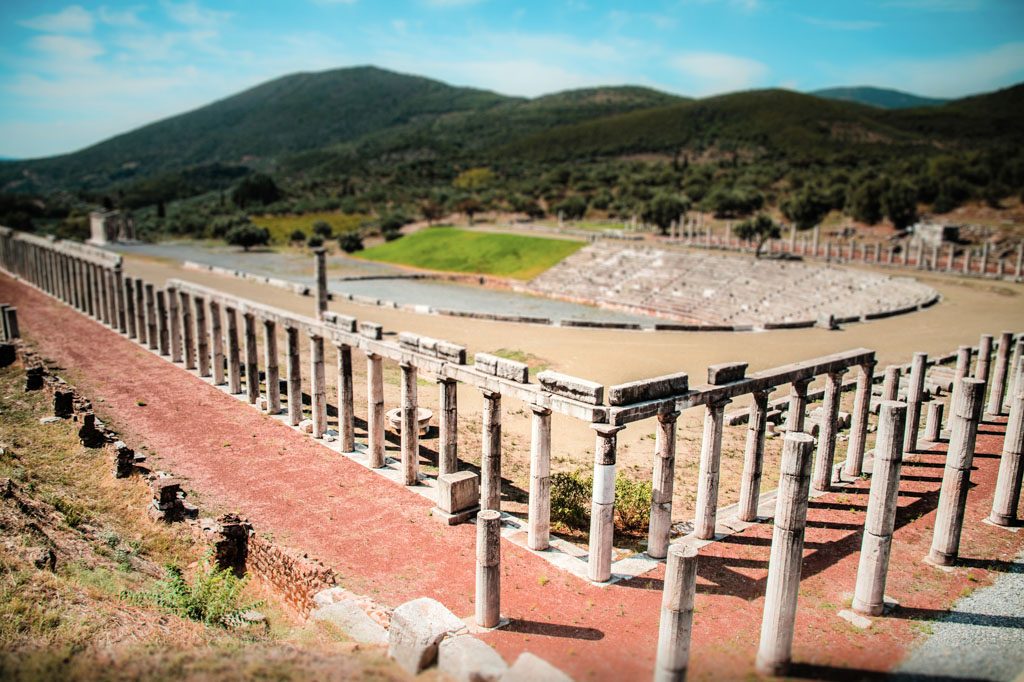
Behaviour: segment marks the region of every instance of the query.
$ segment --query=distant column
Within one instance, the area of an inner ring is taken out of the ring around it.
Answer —
[[[484,402],[482,432],[481,489],[481,508],[500,511],[501,485],[502,432],[501,427],[501,394],[497,392],[483,389]]]
[[[927,361],[927,353],[914,353],[908,386],[906,429],[904,436],[904,446],[908,454],[918,450],[918,438],[920,429],[921,405],[923,398]]]
[[[221,310],[220,304],[212,299],[209,304],[210,320],[210,338],[213,384],[220,385],[225,384],[225,367],[224,344]]]
[[[194,341],[194,334],[192,322],[191,301],[191,296],[184,292],[179,292],[182,336],[182,343],[185,354],[185,368],[191,370],[196,368],[196,361]],[[138,287],[136,293],[138,297]]]
[[[759,504],[759,493],[763,468],[764,448],[767,425],[767,406],[769,391],[755,391],[752,395],[753,400],[749,410],[747,436],[745,445],[743,473],[741,483],[738,517],[741,521],[752,522],[757,520],[757,511]]]
[[[228,389],[231,394],[241,394],[241,365],[240,346],[236,311],[233,307],[225,306],[225,315],[227,323],[228,369]]]
[[[844,474],[851,479],[858,477],[863,473],[863,463],[866,447],[868,420],[871,409],[871,401],[873,377],[876,363],[872,361],[861,365],[858,376],[846,459],[844,467]]]
[[[275,320],[269,319],[263,319],[264,339],[264,365],[266,369],[266,379],[267,413],[274,415],[281,413],[279,355],[277,339],[277,325]]]
[[[1007,387],[1007,380],[1011,351],[1013,344],[1013,333],[1005,330],[1000,337],[994,370],[992,374],[991,389],[988,402],[988,414],[998,415],[1002,413],[1004,398]]]
[[[368,446],[369,466],[373,468],[382,468],[385,464],[384,428],[383,368],[381,356],[367,351],[368,411],[367,427],[368,431]]]
[[[324,342],[322,336],[310,335],[311,388],[311,407],[313,427],[312,434],[314,438],[322,438],[326,430],[326,381],[324,358]]]
[[[157,327],[154,285],[146,283],[145,288],[145,309],[146,318],[148,347],[152,350],[158,350],[158,340]]]
[[[418,374],[416,366],[410,363],[401,363],[401,370],[401,444],[402,466],[404,484],[410,486],[418,484],[419,464],[418,411],[417,378]]]
[[[180,296],[177,289],[168,287],[167,291],[171,360],[175,363],[182,363],[182,333],[179,307],[180,303]],[[128,314],[129,320],[131,317],[131,312],[129,308]]]
[[[260,393],[260,381],[258,363],[258,348],[255,316],[251,313],[243,313],[243,325],[245,356],[246,394],[248,403],[253,405],[257,404]]]
[[[978,356],[974,376],[985,384],[985,391],[987,392],[990,377],[991,359],[993,340],[992,335],[985,334],[980,337]]]
[[[536,405],[529,405],[532,412],[531,435],[530,483],[528,505],[528,548],[537,551],[543,551],[549,547],[550,533],[550,451],[551,429],[551,409]]]
[[[148,345],[147,327],[146,318],[145,283],[141,278],[135,278],[135,300],[136,326],[138,333],[137,340],[142,345]]]
[[[787,422],[786,426],[787,432],[802,432],[804,428],[805,415],[807,398],[807,390],[812,378],[806,378],[804,379],[798,379],[792,382],[787,417]]]
[[[676,411],[659,413],[656,433],[651,506],[649,525],[647,555],[653,558],[660,559],[666,557],[670,538],[676,449],[676,424],[680,413]]]
[[[164,356],[169,356],[169,343],[168,314],[166,302],[166,293],[163,289],[156,291],[156,308],[157,330],[159,353]]]
[[[839,404],[841,396],[842,378],[845,370],[831,372],[826,375],[825,389],[814,474],[812,485],[816,490],[825,491],[830,490],[832,480],[836,439],[838,434],[838,420]]]
[[[134,289],[134,281],[130,278],[125,278],[124,282],[126,307],[127,314],[126,319],[128,330],[128,336],[133,339],[138,338],[138,333],[136,327],[136,315]]]
[[[287,352],[286,360],[288,415],[289,425],[296,426],[301,422],[303,417],[302,396],[301,361],[299,342],[299,330],[293,326],[286,326]]]
[[[326,260],[326,249],[322,247],[317,247],[314,251],[316,262],[317,318],[322,319],[323,313],[327,311],[328,294],[327,287]]]
[[[698,539],[709,540],[714,538],[717,512],[722,434],[724,419],[724,409],[731,401],[727,399],[708,404],[706,408],[702,441],[696,506],[695,535]]]
[[[206,303],[204,299],[199,297],[194,297],[195,311],[196,330],[197,352],[200,377],[207,377],[211,375],[210,365],[211,367],[209,341],[209,332],[206,322]]]
[[[439,424],[438,474],[456,473],[458,469],[458,417],[457,398],[458,384],[456,380],[445,377],[438,377],[438,382],[440,389],[440,404],[441,412]]]
[[[890,365],[885,368],[883,382],[881,399],[884,401],[891,401],[898,400],[901,371],[901,367],[897,365]]]
[[[353,383],[352,350],[350,346],[345,344],[337,344],[338,415],[340,448],[342,452],[351,452],[355,451],[354,426],[354,402]]]

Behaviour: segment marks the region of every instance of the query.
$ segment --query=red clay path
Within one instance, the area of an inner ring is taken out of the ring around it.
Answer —
[[[281,543],[314,556],[335,569],[343,586],[393,606],[422,595],[436,598],[462,617],[473,613],[474,527],[448,528],[429,516],[427,500],[386,480],[253,409],[123,337],[33,289],[0,274],[0,300],[17,306],[22,334],[95,401],[97,412],[136,446],[146,446],[157,465],[183,477],[203,509],[240,512]],[[983,424],[961,548],[962,566],[947,574],[921,562],[930,543],[943,459],[940,449],[904,466],[898,524],[887,591],[902,607],[863,632],[835,615],[848,605],[853,590],[868,482],[812,501],[794,647],[795,677],[847,678],[892,668],[933,620],[966,591],[988,583],[1024,547],[1024,536],[980,523],[990,507],[1003,425]],[[650,680],[657,635],[662,568],[634,580],[603,588],[564,573],[519,547],[502,542],[502,613],[511,619],[510,627],[482,636],[511,661],[523,649],[541,655],[580,680]],[[763,523],[701,550],[691,664],[691,678],[750,678],[759,634],[771,527]]]

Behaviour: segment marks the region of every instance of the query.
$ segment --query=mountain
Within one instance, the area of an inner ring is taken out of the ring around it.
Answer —
[[[818,90],[808,93],[819,98],[859,103],[882,109],[900,109],[941,106],[950,100],[924,97],[896,90],[879,88],[867,86],[858,87],[839,87]]]

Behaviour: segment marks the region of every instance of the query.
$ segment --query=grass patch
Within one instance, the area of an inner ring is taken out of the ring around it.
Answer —
[[[289,243],[291,235],[296,229],[301,230],[306,234],[307,238],[313,235],[313,224],[321,220],[332,226],[334,236],[357,230],[367,220],[367,216],[360,214],[346,214],[335,212],[315,212],[313,213],[277,215],[258,215],[251,218],[252,222],[269,230],[272,244],[285,244]]]
[[[355,255],[368,260],[393,263],[440,271],[485,274],[527,280],[540,274],[584,246],[583,242],[499,233],[478,232],[444,227],[422,230],[395,241],[386,243],[366,250]]]

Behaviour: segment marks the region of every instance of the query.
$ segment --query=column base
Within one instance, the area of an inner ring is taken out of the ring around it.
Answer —
[[[938,550],[932,549],[929,553],[926,559],[929,563],[942,567],[947,567],[951,566],[955,563],[958,556],[957,554],[947,554]]]

